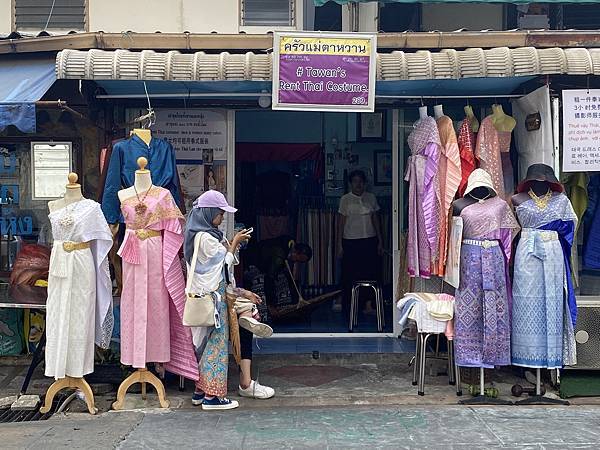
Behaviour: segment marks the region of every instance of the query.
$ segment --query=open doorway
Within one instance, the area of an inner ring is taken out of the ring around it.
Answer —
[[[392,332],[391,183],[391,119],[384,111],[371,115],[332,113],[253,111],[237,111],[236,116],[235,194],[238,226],[254,227],[253,239],[241,255],[244,286],[263,296],[265,305],[260,308],[262,317],[273,326],[276,333],[345,333],[349,331],[351,291],[355,281],[371,281],[380,293],[380,303],[383,314],[377,314],[376,290],[367,288],[359,291],[356,321],[351,330],[359,333]],[[349,219],[341,224],[340,208]],[[356,181],[353,195],[350,178]],[[365,193],[356,184],[363,181]]]

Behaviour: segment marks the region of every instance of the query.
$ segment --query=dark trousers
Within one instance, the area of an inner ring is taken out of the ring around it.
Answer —
[[[252,360],[253,344],[253,334],[249,331],[244,328],[239,327],[240,341],[241,355],[241,359]]]
[[[347,321],[349,320],[350,314],[350,304],[353,284],[357,281],[373,281],[380,282],[381,274],[380,258],[378,254],[378,241],[376,237],[364,239],[344,239],[342,243],[343,249],[342,269],[343,305],[342,310]]]

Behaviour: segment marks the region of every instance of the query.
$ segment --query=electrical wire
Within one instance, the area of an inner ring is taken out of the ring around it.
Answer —
[[[52,3],[50,11],[46,24],[44,28],[44,31],[47,30],[48,27],[53,14],[53,11],[55,6],[56,0],[53,0]]]

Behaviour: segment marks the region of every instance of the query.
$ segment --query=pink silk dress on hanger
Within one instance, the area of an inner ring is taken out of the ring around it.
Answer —
[[[441,145],[436,121],[431,117],[425,117],[415,123],[413,132],[408,136],[408,144],[411,150],[411,155],[408,160],[405,181],[409,181],[409,225],[407,246],[408,272],[411,277],[418,277],[429,278],[437,267],[439,256],[439,241],[440,231],[439,218],[441,205],[439,187],[438,174]]]
[[[511,132],[499,132],[495,127],[492,120],[492,116],[487,116],[481,123],[479,132],[477,136],[477,140],[475,154],[479,161],[479,166],[491,175],[494,187],[497,193],[501,198],[506,199],[502,158],[500,153],[508,153],[510,149],[511,137]]]
[[[440,216],[440,227],[439,260],[437,274],[443,277],[445,270],[447,253],[449,220],[449,212],[462,178],[460,154],[457,139],[452,120],[447,116],[443,116],[437,119],[437,123],[441,145],[441,152],[439,168],[440,194],[441,203]]]
[[[146,210],[135,211],[140,202],[136,196],[125,200],[120,206],[126,225],[125,238],[118,253],[123,259],[123,289],[121,297],[121,363],[138,368],[145,368],[147,362],[162,362],[168,371],[195,380],[199,378],[197,358],[194,351],[190,329],[182,325],[183,310],[185,303],[185,282],[178,254],[184,240],[183,231],[184,219],[169,190],[155,186],[143,197]]]

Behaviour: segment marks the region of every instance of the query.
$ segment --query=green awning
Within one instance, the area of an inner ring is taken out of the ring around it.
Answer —
[[[600,3],[600,0],[523,0],[510,1],[504,0],[418,0],[420,1],[412,0],[313,0],[316,7],[317,6],[321,6],[330,1],[340,4],[345,4],[353,2],[356,3],[364,3],[377,1],[381,3],[509,3],[516,4],[539,3],[576,3],[580,4],[591,3]]]

